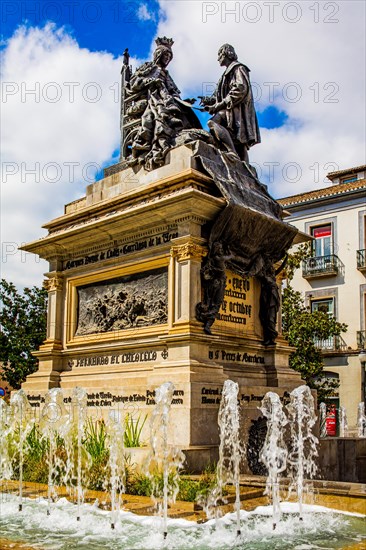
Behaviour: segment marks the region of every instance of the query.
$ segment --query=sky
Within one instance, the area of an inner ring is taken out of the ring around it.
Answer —
[[[123,51],[128,46],[134,68],[151,57],[156,37],[165,35],[174,39],[173,58],[169,70],[184,98],[210,94],[223,71],[217,62],[217,49],[227,41],[234,46],[240,60],[250,68],[255,104],[261,129],[262,143],[250,149],[250,162],[255,165],[262,182],[267,184],[272,195],[278,198],[330,185],[326,173],[365,163],[365,4],[364,0],[315,1],[274,1],[132,0],[3,0],[0,7],[1,57],[1,276],[19,287],[41,285],[49,264],[35,256],[18,250],[18,246],[46,235],[42,225],[63,213],[64,205],[84,195],[86,186],[101,177],[103,168],[117,161],[119,153],[119,82]]]

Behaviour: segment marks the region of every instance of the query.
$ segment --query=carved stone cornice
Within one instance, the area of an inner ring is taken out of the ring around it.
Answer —
[[[201,261],[202,257],[204,257],[208,254],[207,248],[193,242],[187,242],[180,245],[173,246],[171,249],[171,256],[177,258],[178,262],[190,260],[196,260]]]
[[[61,276],[57,275],[52,277],[51,277],[43,281],[43,288],[47,290],[48,292],[57,291],[61,291],[63,288],[63,277]]]

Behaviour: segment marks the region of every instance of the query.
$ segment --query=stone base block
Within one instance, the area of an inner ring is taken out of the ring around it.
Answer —
[[[200,473],[204,472],[207,467],[211,465],[215,465],[217,463],[219,456],[219,452],[218,445],[208,445],[204,446],[193,446],[183,449],[183,452],[186,458],[184,465],[185,472],[194,474],[195,473]]]

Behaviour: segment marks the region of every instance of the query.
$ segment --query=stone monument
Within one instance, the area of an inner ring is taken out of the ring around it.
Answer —
[[[301,383],[300,375],[287,367],[291,349],[282,337],[277,317],[280,307],[278,280],[288,249],[297,237],[295,228],[284,222],[281,206],[273,200],[249,163],[248,150],[260,140],[247,66],[238,62],[233,46],[226,44],[219,50],[219,62],[226,68],[212,97],[201,98],[201,106],[193,109],[194,99],[183,100],[166,67],[172,59],[173,40],[159,37],[153,59],[132,72],[127,49],[124,53],[121,99],[121,158],[119,163],[104,170],[104,178],[88,186],[84,197],[65,206],[64,214],[45,225],[47,236],[24,246],[25,250],[38,254],[49,261],[50,267],[45,284],[49,294],[47,339],[36,353],[40,368],[22,384],[33,406],[38,406],[48,388],[61,387],[67,399],[74,386],[83,386],[88,392],[88,405],[107,411],[113,407],[137,406],[142,413],[149,412],[154,404],[154,389],[165,381],[172,381],[176,387],[172,407],[173,426],[170,440],[184,448],[190,468],[200,468],[215,457],[218,441],[217,415],[223,383],[228,378],[238,382],[243,413],[253,420],[258,417],[257,406],[266,392],[275,389],[282,397]],[[208,124],[209,133],[202,128],[194,109],[209,111],[213,115]]]

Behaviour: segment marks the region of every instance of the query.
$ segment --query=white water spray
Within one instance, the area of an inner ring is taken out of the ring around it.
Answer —
[[[32,414],[32,410],[25,392],[21,389],[13,393],[10,401],[11,415],[10,429],[13,435],[13,441],[15,442],[19,455],[19,504],[18,508],[21,512],[23,508],[23,455],[26,438],[32,427],[32,423],[33,419]],[[18,441],[14,436],[17,431],[19,429],[19,434]]]
[[[366,421],[365,408],[365,404],[364,402],[360,402],[358,406],[357,424],[358,432],[358,437],[361,438],[365,438],[366,436]]]
[[[116,524],[119,513],[122,503],[122,494],[125,490],[125,470],[126,466],[125,462],[124,445],[124,428],[122,414],[118,411],[110,411],[109,414],[107,424],[107,430],[109,445],[109,457],[110,479],[111,511],[111,528],[114,529]]]
[[[287,406],[290,431],[290,451],[288,457],[288,464],[290,468],[290,474],[291,478],[290,491],[296,489],[298,500],[300,520],[303,520],[303,496],[305,484],[305,476],[313,478],[317,470],[315,462],[315,458],[318,454],[317,449],[318,439],[313,435],[312,430],[317,418],[314,409],[314,400],[309,387],[304,385],[292,391],[290,395],[290,402]]]
[[[237,383],[226,379],[223,388],[218,416],[219,434],[220,438],[219,453],[219,458],[216,471],[216,486],[212,489],[207,498],[204,508],[208,518],[217,517],[217,507],[224,502],[224,498],[223,493],[225,485],[232,484],[235,488],[235,502],[236,524],[237,536],[241,535],[240,520],[240,463],[242,456],[242,449],[240,443],[239,429],[240,427],[240,414],[238,402],[238,395],[239,387]]]
[[[8,439],[11,432],[11,424],[10,411],[9,407],[6,402],[2,399],[0,399],[0,432],[1,436],[0,447],[0,480],[10,480],[13,475],[13,471],[9,449],[9,441]]]
[[[322,402],[319,406],[319,411],[320,431],[320,437],[322,438],[327,438],[326,419],[327,412],[326,407],[326,403]]]
[[[340,437],[346,437],[348,432],[348,424],[346,408],[342,405],[339,410],[340,418],[339,423],[340,429],[339,427],[340,433]]]
[[[169,502],[175,502],[179,489],[179,471],[182,467],[185,458],[182,452],[177,448],[168,444],[168,432],[171,406],[174,390],[174,385],[170,382],[166,382],[155,390],[155,406],[150,419],[150,441],[151,449],[148,461],[147,473],[151,477],[153,484],[152,496],[156,502],[162,501],[158,503],[158,511],[162,512],[163,522],[163,528],[164,540],[167,536],[167,511]],[[161,473],[163,477],[163,485],[162,492],[159,486],[158,477]]]
[[[77,440],[77,517],[77,521],[80,521],[81,505],[84,500],[84,495],[82,479],[82,456],[83,450],[82,443],[85,432],[85,428],[87,409],[87,391],[83,388],[77,387],[73,390],[72,399],[72,422],[76,428]]]
[[[260,456],[261,462],[267,467],[268,473],[265,493],[271,496],[273,511],[273,529],[275,529],[281,517],[279,486],[280,478],[280,474],[286,469],[288,452],[284,440],[284,428],[288,422],[285,414],[278,394],[272,392],[268,392],[262,401],[260,409],[263,414],[267,419],[267,432],[265,441]]]
[[[40,424],[40,430],[44,438],[48,439],[48,492],[47,501],[48,499],[47,515],[50,515],[52,501],[57,498],[54,481],[58,472],[62,466],[56,456],[56,448],[57,436],[65,437],[70,428],[70,416],[65,407],[62,390],[59,388],[53,388],[47,392],[45,399],[45,403],[41,413]]]

